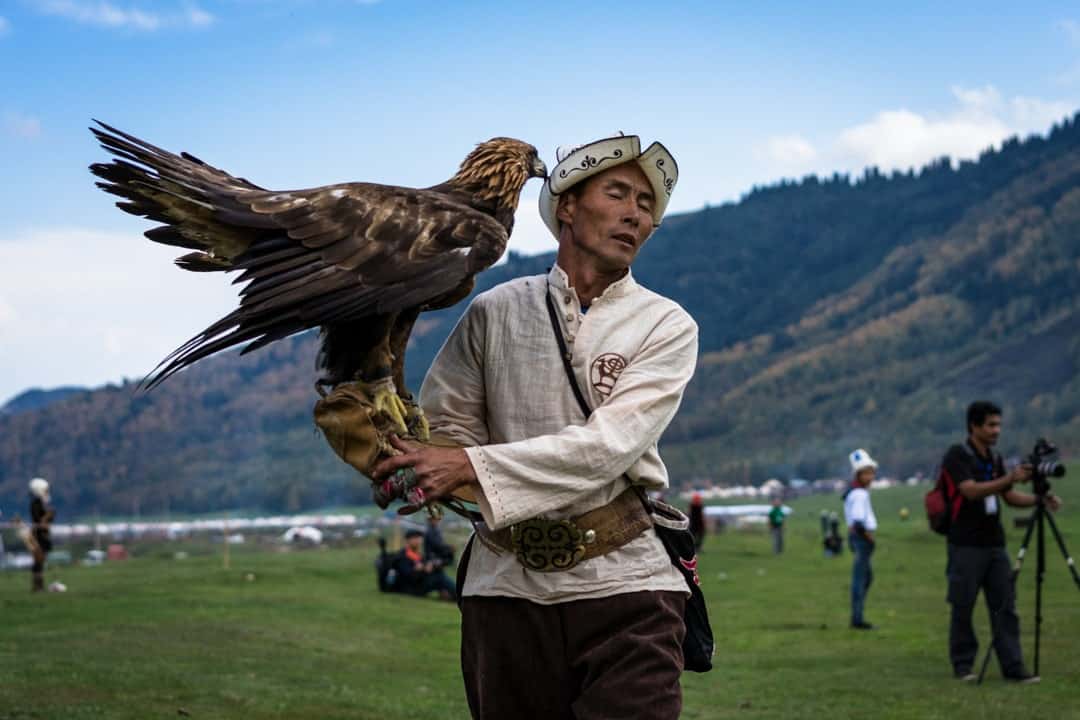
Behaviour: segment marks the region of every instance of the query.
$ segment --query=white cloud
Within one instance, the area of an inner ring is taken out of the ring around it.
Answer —
[[[127,377],[142,377],[179,344],[236,306],[238,288],[230,285],[231,276],[185,272],[172,265],[172,259],[185,251],[153,244],[134,231],[121,234],[77,228],[43,228],[0,237],[0,402],[30,387],[70,384],[97,385]]]
[[[9,32],[11,27],[10,22],[4,17],[0,15],[0,36],[3,36]]]
[[[153,31],[166,27],[205,27],[213,22],[213,16],[192,4],[179,11],[170,13],[146,11],[134,6],[123,8],[104,0],[40,0],[36,7],[43,13],[65,18],[79,23],[110,28],[128,28],[141,31]]]
[[[1007,138],[1016,135],[1023,137],[1033,133],[1045,133],[1051,125],[1070,115],[1077,104],[1067,101],[1021,96],[1005,98],[993,84],[980,87],[952,86],[952,107],[940,112],[917,112],[904,108],[882,110],[867,120],[842,129],[833,135],[812,143],[799,135],[776,136],[768,140],[758,156],[775,172],[788,176],[804,174],[811,171],[826,174],[839,170],[857,174],[868,165],[884,170],[917,168],[945,155],[956,161],[974,158],[989,147],[997,147]]]
[[[1019,133],[1026,134],[1045,131],[1050,126],[1073,114],[1076,109],[1072,103],[1060,101],[1046,101],[1036,98],[1017,96],[1010,101],[1010,108],[1013,124]]]
[[[207,12],[197,7],[187,7],[182,17],[185,18],[188,24],[194,27],[203,27],[211,25],[214,21],[214,16]]]
[[[41,136],[41,125],[38,118],[31,116],[13,112],[8,112],[3,117],[3,127],[6,133],[22,139],[33,139]]]
[[[960,115],[937,119],[930,118],[907,110],[881,111],[870,121],[842,130],[837,142],[837,148],[841,157],[849,159],[846,165],[850,168],[872,165],[884,169],[916,167],[943,155],[959,158],[971,158],[986,148],[996,144],[1009,134],[1009,126],[995,117],[967,117]]]
[[[782,175],[799,175],[810,170],[818,156],[818,150],[806,139],[797,133],[770,137],[757,153],[758,159],[775,174]]]
[[[16,317],[15,309],[4,297],[0,296],[0,332],[4,329],[5,326],[11,325],[15,321]]]

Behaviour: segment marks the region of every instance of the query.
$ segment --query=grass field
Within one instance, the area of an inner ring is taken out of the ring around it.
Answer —
[[[0,718],[257,718],[466,718],[467,714],[458,667],[458,611],[453,605],[377,594],[374,587],[371,546],[283,553],[234,549],[231,570],[222,570],[220,558],[197,552],[181,562],[170,558],[175,546],[135,547],[135,559],[94,568],[57,568],[48,575],[69,585],[68,593],[30,596],[28,573],[0,573]],[[773,557],[764,531],[731,532],[709,538],[701,560],[701,573],[718,642],[715,670],[707,675],[685,675],[683,718],[1080,718],[1080,596],[1056,548],[1050,546],[1045,587],[1041,685],[1022,687],[1002,682],[995,663],[981,688],[952,681],[947,660],[943,540],[924,529],[920,489],[902,488],[875,493],[874,504],[882,524],[866,616],[880,627],[863,634],[847,628],[850,555],[831,560],[821,556],[817,520],[820,508],[839,509],[839,497],[812,497],[793,502],[785,555]],[[1030,553],[1021,578],[1018,602],[1029,663],[1034,626],[1034,552]],[[1080,554],[1080,500],[1057,515],[1071,550]],[[985,609],[976,616],[982,643],[989,641]],[[897,509],[910,506],[913,520],[900,522]],[[1010,550],[1016,552],[1021,533],[1010,529]]]

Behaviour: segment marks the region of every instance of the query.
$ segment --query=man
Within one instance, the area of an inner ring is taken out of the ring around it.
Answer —
[[[783,552],[783,527],[785,516],[782,504],[782,500],[778,495],[772,498],[772,506],[768,514],[768,520],[772,542],[772,546],[774,554],[778,555]]]
[[[704,511],[703,496],[696,491],[692,496],[689,508],[688,518],[689,520],[689,530],[694,539],[695,550],[700,553],[707,530]]]
[[[844,511],[848,532],[849,546],[854,556],[851,586],[851,628],[869,631],[874,626],[865,620],[863,614],[866,595],[873,579],[871,556],[876,546],[875,534],[877,529],[877,521],[870,500],[869,488],[875,478],[878,465],[864,449],[857,449],[848,456],[853,475],[852,485],[844,495]]]
[[[29,543],[33,561],[32,568],[32,592],[40,592],[44,590],[44,569],[47,555],[52,549],[50,526],[55,516],[55,511],[50,505],[49,484],[44,478],[35,478],[30,481],[29,486],[31,496],[30,513],[31,522],[30,535],[33,541]]]
[[[425,596],[432,592],[437,592],[442,600],[455,600],[454,583],[436,563],[423,558],[424,532],[411,528],[405,535],[405,546],[394,559],[392,565],[395,578],[391,588],[392,591],[418,596]]]
[[[462,664],[469,706],[475,718],[676,718],[680,714],[686,581],[672,565],[635,488],[666,489],[668,476],[656,444],[675,413],[697,361],[697,326],[682,307],[637,285],[629,266],[662,217],[678,175],[674,158],[657,142],[642,152],[636,135],[600,140],[562,154],[540,196],[541,216],[559,242],[557,264],[548,274],[512,280],[476,298],[441,350],[422,387],[421,402],[434,434],[450,438],[465,449],[432,448],[396,441],[403,455],[381,463],[376,478],[409,466],[429,499],[469,486],[486,521],[458,564],[463,574]],[[567,378],[552,322],[567,346],[567,358],[591,415],[586,419]],[[553,539],[570,538],[563,551]]]
[[[958,496],[950,499],[950,508],[954,508],[948,531],[948,601],[951,605],[949,652],[955,676],[966,681],[977,678],[972,671],[978,650],[978,642],[973,629],[972,616],[978,593],[982,588],[990,612],[993,644],[1004,678],[1025,683],[1038,682],[1039,678],[1028,672],[1022,658],[1019,619],[1015,610],[1015,593],[1000,515],[1001,500],[1015,507],[1033,507],[1037,497],[1013,489],[1014,484],[1029,482],[1032,468],[1023,464],[1006,473],[1000,454],[992,451],[1001,434],[1002,410],[992,402],[978,401],[968,406],[966,420],[968,436],[966,444],[951,446],[942,461],[942,472],[948,484],[955,488]],[[1060,499],[1048,493],[1046,506],[1054,512],[1060,507]]]

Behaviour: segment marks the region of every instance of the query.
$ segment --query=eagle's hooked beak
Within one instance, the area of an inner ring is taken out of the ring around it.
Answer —
[[[538,158],[534,158],[532,163],[530,176],[545,179],[547,178],[548,174],[547,168],[544,162]]]

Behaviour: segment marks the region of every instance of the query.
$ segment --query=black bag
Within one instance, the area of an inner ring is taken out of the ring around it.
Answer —
[[[638,488],[641,499],[652,518],[656,532],[665,547],[673,565],[683,575],[691,594],[685,606],[684,621],[686,630],[683,642],[684,670],[702,673],[712,669],[712,658],[715,646],[704,596],[700,588],[694,537],[689,530],[689,519],[680,510],[664,503],[649,499],[643,488]],[[570,357],[559,325],[555,308],[551,299],[550,289],[546,289],[546,302],[552,326],[559,348],[565,371],[575,398],[587,419],[591,414],[591,410],[580,389],[570,363]]]
[[[697,570],[698,562],[693,534],[689,532],[689,520],[680,510],[662,502],[646,500],[646,507],[650,509],[655,529],[665,547],[673,564],[682,574],[691,593],[685,608],[684,619],[686,634],[683,641],[684,669],[702,673],[712,669],[712,658],[714,651],[714,640],[708,616],[705,599],[700,587],[700,580]]]

